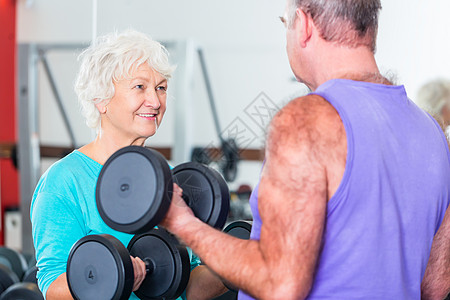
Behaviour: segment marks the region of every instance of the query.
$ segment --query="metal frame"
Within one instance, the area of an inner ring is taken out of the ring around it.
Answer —
[[[18,115],[17,119],[18,139],[18,161],[20,181],[20,207],[22,214],[22,252],[29,254],[34,253],[32,241],[30,215],[30,205],[34,187],[39,177],[40,154],[39,147],[37,109],[37,68],[38,54],[36,45],[18,45],[17,96],[17,111]]]
[[[191,152],[193,148],[193,125],[190,119],[193,114],[193,100],[194,78],[194,64],[197,58],[196,53],[197,47],[191,39],[174,43],[172,46],[173,52],[177,66],[176,72],[172,84],[174,86],[175,98],[177,102],[175,108],[174,144],[172,154],[172,163],[176,165],[190,160]]]

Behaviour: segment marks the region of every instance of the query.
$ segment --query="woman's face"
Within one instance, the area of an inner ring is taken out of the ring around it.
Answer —
[[[131,78],[121,79],[114,83],[115,91],[114,95],[106,106],[99,104],[98,107],[101,113],[101,118],[102,135],[107,136],[116,142],[124,145],[141,144],[149,137],[154,135],[163,118],[166,108],[166,102],[167,80],[147,64],[143,63],[131,74]]]

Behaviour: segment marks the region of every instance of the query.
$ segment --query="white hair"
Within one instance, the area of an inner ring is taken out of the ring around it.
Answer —
[[[115,32],[97,38],[95,42],[81,53],[78,59],[82,62],[80,68],[75,84],[75,91],[77,94],[82,113],[86,120],[86,124],[91,128],[100,129],[100,114],[95,105],[106,100],[106,105],[114,95],[115,91],[113,82],[129,77],[131,73],[142,64],[146,63],[165,78],[169,79],[174,69],[169,63],[168,52],[161,44],[142,33],[132,30],[128,30],[120,33]]]
[[[450,109],[450,81],[442,79],[437,79],[427,83],[421,87],[417,95],[416,104],[432,115],[441,118],[442,116],[442,111],[445,106],[448,106]]]

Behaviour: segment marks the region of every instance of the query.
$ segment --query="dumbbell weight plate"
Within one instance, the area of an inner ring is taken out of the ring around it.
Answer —
[[[224,228],[223,232],[227,233],[230,235],[241,239],[248,240],[250,237],[252,226],[252,222],[250,221],[238,220],[240,221],[235,221],[229,224]]]
[[[240,220],[229,223],[222,231],[230,235],[241,239],[248,240],[250,237],[252,226],[252,221],[251,221]],[[237,288],[236,288],[224,280],[224,285],[231,291],[227,292],[228,294],[235,296],[232,298],[237,298]]]
[[[38,269],[37,266],[32,266],[26,271],[22,279],[22,282],[28,282],[37,284],[37,279],[36,277]]]
[[[77,241],[71,249],[67,263],[67,279],[72,296],[76,299],[110,299],[115,300],[128,299],[131,294],[134,281],[134,273],[131,259],[127,250],[123,244],[116,238],[106,234],[100,235],[88,235]]]
[[[6,266],[16,274],[19,279],[23,277],[24,274],[27,269],[27,263],[25,257],[20,253],[12,249],[5,247],[0,247],[0,264],[4,265]]]
[[[5,292],[1,294],[0,300],[37,300],[44,300],[43,296],[37,285],[33,283],[27,282],[19,282],[9,287]]]
[[[7,267],[3,265],[0,264],[0,294],[1,294],[8,288],[12,285],[20,281],[19,280],[19,279],[15,273]]]
[[[187,197],[187,203],[197,217],[211,226],[217,228],[222,229],[225,224],[228,215],[230,202],[228,186],[220,174],[215,170],[205,165],[194,162],[189,162],[178,165],[172,170],[173,176],[173,181],[183,189],[183,195]]]
[[[100,215],[107,225],[116,230],[128,233],[143,233],[152,229],[163,219],[169,207],[173,188],[172,177],[170,168],[163,156],[156,151],[141,146],[128,146],[114,153],[104,165],[97,180],[96,193],[97,207]]]
[[[176,299],[182,294],[186,287],[189,280],[190,270],[190,262],[188,253],[186,248],[180,245],[178,241],[169,233],[164,228],[156,228],[144,234],[134,236],[127,247],[131,256],[151,261],[154,269],[146,275],[146,277],[140,287],[135,293],[140,299]]]

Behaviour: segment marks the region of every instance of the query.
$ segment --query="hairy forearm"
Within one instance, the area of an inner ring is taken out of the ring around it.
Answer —
[[[191,273],[189,282],[187,287],[186,294],[188,300],[194,300],[211,299],[221,295],[228,290],[224,285],[219,277],[212,272],[207,266],[202,265],[195,268]]]
[[[70,292],[67,281],[66,273],[64,273],[57,277],[49,287],[46,294],[46,299],[49,300],[60,300],[73,299]]]
[[[433,241],[430,256],[424,277],[422,283],[421,290],[422,288],[422,299],[429,300],[443,300],[450,292],[450,207],[447,211],[443,221]]]
[[[302,286],[301,279],[297,278],[293,282],[288,274],[281,275],[277,270],[284,269],[283,271],[288,273],[288,268],[282,265],[282,260],[276,259],[277,255],[265,255],[261,249],[259,241],[237,239],[210,227],[197,219],[193,219],[189,224],[172,229],[173,233],[186,243],[202,260],[206,265],[221,277],[229,281],[232,285],[237,287],[258,299],[288,299],[293,298],[287,294],[290,290],[290,286]],[[309,287],[302,293],[306,296]],[[298,299],[298,293],[295,299]]]

